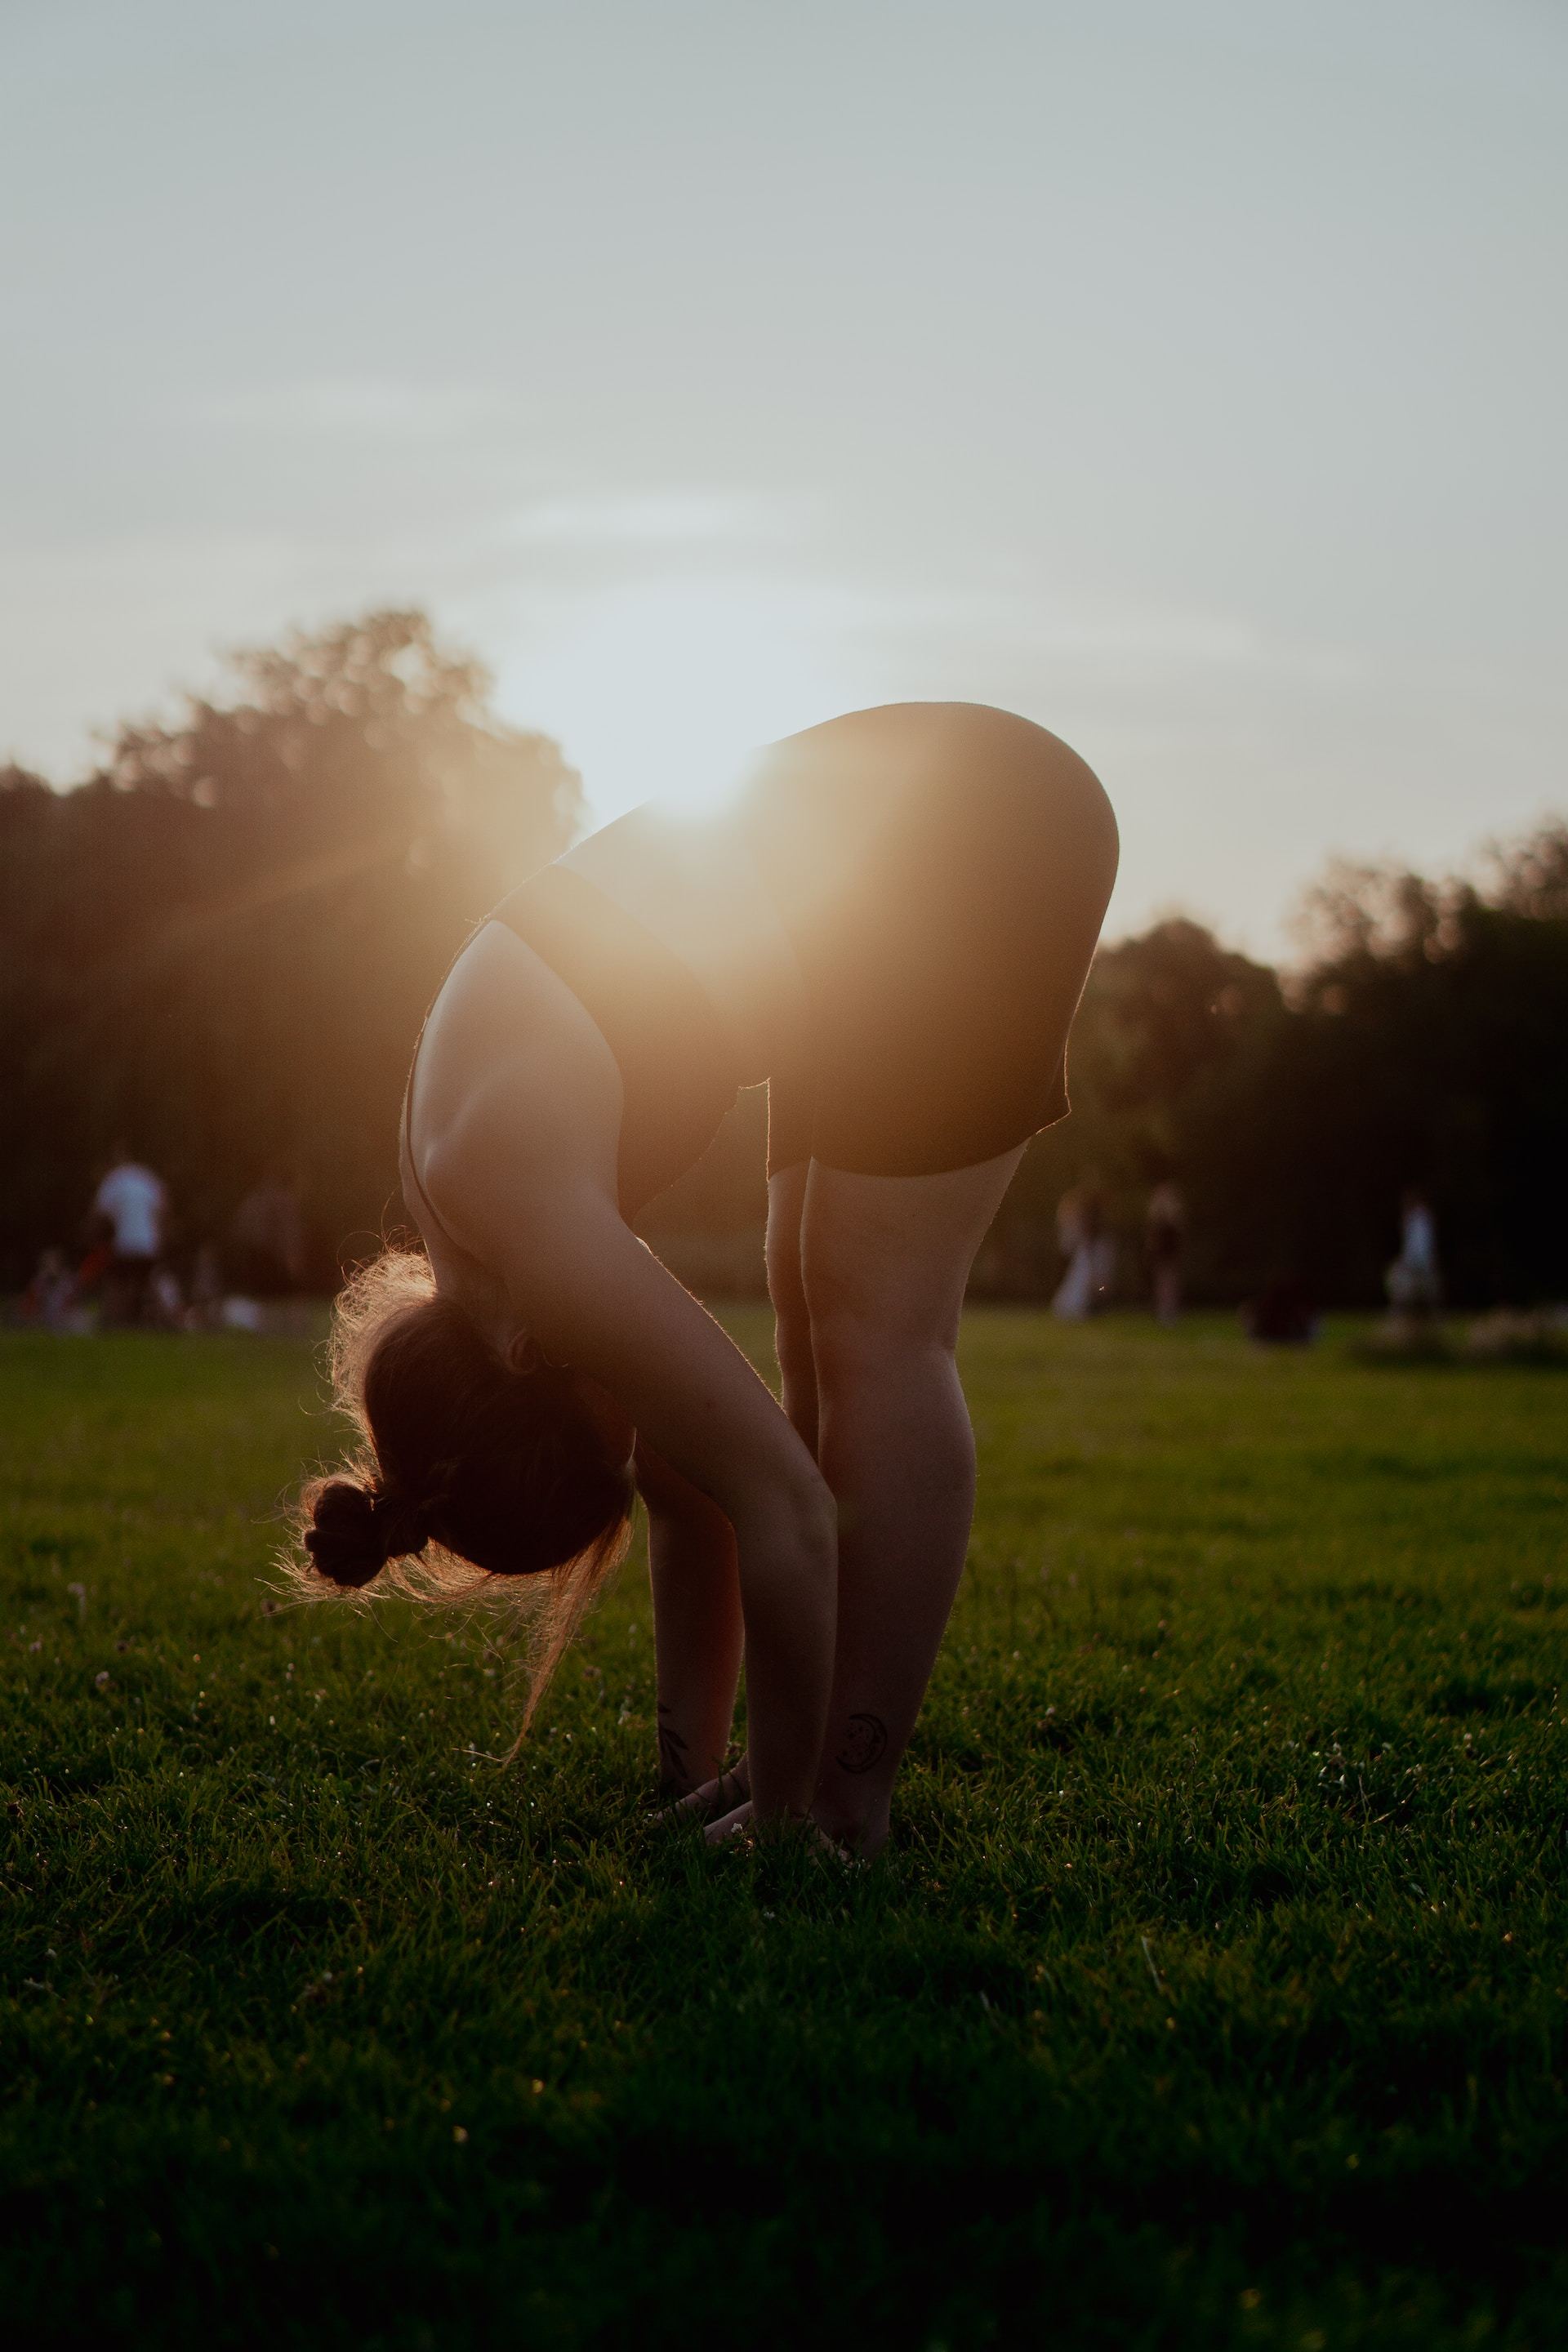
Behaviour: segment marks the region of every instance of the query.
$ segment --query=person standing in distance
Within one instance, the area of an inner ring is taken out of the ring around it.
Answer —
[[[167,1190],[160,1177],[132,1155],[123,1142],[117,1142],[93,1199],[92,1211],[109,1228],[111,1260],[106,1273],[106,1321],[134,1325],[147,1321],[152,1279],[164,1245],[168,1209]]]

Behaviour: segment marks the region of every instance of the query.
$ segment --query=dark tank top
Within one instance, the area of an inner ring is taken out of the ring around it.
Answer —
[[[628,1221],[703,1155],[740,1090],[734,1046],[708,994],[687,965],[630,914],[571,867],[553,864],[532,876],[496,906],[491,918],[507,925],[574,992],[602,1033],[620,1070],[625,1096],[616,1171],[619,1204]]]

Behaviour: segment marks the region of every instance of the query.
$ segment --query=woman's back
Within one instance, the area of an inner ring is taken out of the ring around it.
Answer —
[[[1052,771],[1104,803],[1091,772],[1058,739],[1013,714],[968,704],[897,704],[844,715],[765,748],[737,777],[732,793],[715,809],[692,816],[652,802],[592,835],[559,861],[592,882],[689,964],[735,1032],[747,1081],[773,1074],[800,1032],[810,974],[802,971],[802,945],[819,949],[831,934],[837,964],[854,957],[857,939],[868,947],[879,923],[913,913],[896,884],[916,868],[923,898],[942,875],[952,880],[974,868],[997,789],[1034,796]]]

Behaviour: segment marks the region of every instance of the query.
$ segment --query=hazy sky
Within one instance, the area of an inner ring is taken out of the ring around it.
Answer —
[[[1180,904],[1255,947],[1276,947],[1293,897],[1331,851],[1442,864],[1565,803],[1564,549],[1568,549],[1568,14],[1553,0],[0,0],[0,745],[66,782],[86,768],[93,730],[211,679],[217,650],[390,601],[417,601],[493,665],[507,714],[559,734],[605,815],[758,740],[853,705],[904,697],[999,700],[1065,733],[1102,773],[1122,821],[1115,931]]]

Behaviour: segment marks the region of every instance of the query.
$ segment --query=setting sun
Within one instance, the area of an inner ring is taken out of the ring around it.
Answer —
[[[754,746],[830,717],[846,700],[846,688],[806,613],[784,587],[752,578],[651,579],[624,586],[584,605],[555,632],[531,645],[527,659],[500,676],[501,698],[551,728],[581,773],[595,816],[602,821],[654,796],[693,813],[714,807],[732,783],[741,762]]]

